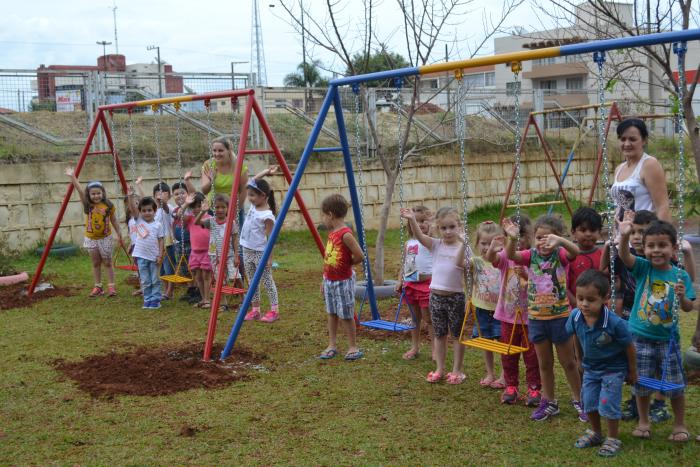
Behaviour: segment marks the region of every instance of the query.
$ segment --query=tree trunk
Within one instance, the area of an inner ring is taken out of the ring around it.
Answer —
[[[391,207],[397,176],[396,172],[392,171],[387,174],[387,180],[385,190],[385,197],[380,210],[380,220],[378,228],[375,251],[375,257],[373,273],[374,284],[383,285],[384,281],[384,246],[389,217],[391,212]]]

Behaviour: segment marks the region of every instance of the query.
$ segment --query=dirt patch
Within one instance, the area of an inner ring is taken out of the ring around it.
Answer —
[[[107,354],[90,356],[78,362],[54,361],[57,370],[77,382],[79,388],[95,397],[112,397],[116,395],[133,395],[154,396],[170,394],[197,388],[215,388],[224,386],[236,381],[250,379],[255,372],[268,370],[260,364],[266,358],[244,348],[236,347],[226,362],[215,361],[209,362],[202,362],[203,343],[191,343],[173,347],[141,347],[126,353],[111,352]],[[222,349],[215,346],[211,355],[219,355]]]
[[[63,296],[72,296],[76,293],[73,288],[53,286],[54,288],[36,292],[31,297],[27,297],[26,292],[29,283],[23,283],[6,286],[0,286],[0,310],[28,307],[39,301],[52,297]]]

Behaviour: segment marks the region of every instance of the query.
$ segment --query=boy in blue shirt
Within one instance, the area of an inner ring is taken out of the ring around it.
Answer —
[[[684,384],[680,355],[669,355],[670,339],[679,340],[676,312],[678,308],[691,312],[695,295],[690,277],[686,271],[672,265],[671,261],[677,249],[677,236],[675,228],[669,223],[662,221],[653,221],[644,233],[643,240],[644,258],[633,255],[629,248],[629,240],[632,229],[632,213],[626,213],[619,227],[620,234],[619,257],[630,271],[637,284],[634,303],[629,320],[630,331],[634,335],[637,358],[637,371],[640,377],[660,378],[663,364],[667,364],[665,380],[671,383]],[[674,416],[673,430],[668,440],[686,443],[690,438],[684,420],[685,397],[683,389],[663,392],[670,398]],[[636,384],[633,390],[636,397],[639,420],[637,427],[632,431],[633,436],[644,439],[650,438],[649,406],[652,390]]]
[[[583,377],[582,384],[582,396],[583,410],[588,416],[591,426],[575,443],[576,448],[584,448],[602,445],[598,452],[599,456],[608,457],[616,456],[623,444],[618,438],[619,422],[621,415],[622,386],[626,378],[631,382],[636,382],[636,373],[635,350],[632,337],[627,328],[627,323],[605,306],[610,294],[610,279],[603,273],[594,269],[588,269],[579,276],[576,283],[576,295],[577,308],[572,311],[566,323],[566,329],[569,334],[573,334],[578,350],[578,354],[582,356]],[[608,437],[603,439],[601,426],[601,416],[607,419]]]

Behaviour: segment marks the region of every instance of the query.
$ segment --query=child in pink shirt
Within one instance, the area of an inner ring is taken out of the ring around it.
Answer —
[[[202,204],[206,198],[204,194],[198,192],[187,195],[184,207],[188,207],[189,209],[182,209],[184,222],[190,236],[191,251],[188,263],[195,283],[200,292],[202,300],[193,306],[200,308],[210,308],[210,288],[212,268],[208,253],[209,245],[209,229],[195,223],[197,217],[200,216],[204,219],[211,217],[206,213],[202,214]]]

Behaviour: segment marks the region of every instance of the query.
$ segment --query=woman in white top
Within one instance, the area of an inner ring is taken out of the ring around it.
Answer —
[[[639,211],[646,210],[655,212],[660,220],[671,221],[669,201],[664,170],[658,160],[643,151],[648,139],[648,130],[643,120],[630,118],[621,122],[617,127],[617,135],[621,152],[626,160],[615,169],[614,182],[611,187],[612,196],[620,221],[625,210]]]

